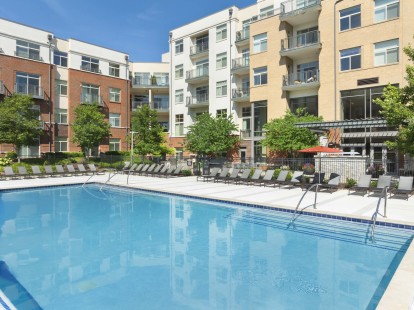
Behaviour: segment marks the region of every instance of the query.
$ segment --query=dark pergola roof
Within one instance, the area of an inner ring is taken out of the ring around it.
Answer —
[[[350,120],[336,121],[318,122],[296,123],[295,124],[296,127],[303,127],[311,129],[322,130],[326,130],[334,128],[359,128],[366,127],[364,128],[379,127],[387,127],[387,120],[380,118],[375,118],[371,119],[358,119]]]

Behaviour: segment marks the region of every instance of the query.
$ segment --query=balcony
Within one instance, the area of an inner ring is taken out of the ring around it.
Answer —
[[[297,74],[292,74],[283,76],[283,81],[282,90],[287,91],[310,89],[315,88],[320,86],[319,73],[319,69],[311,70],[299,72],[295,73]]]
[[[4,83],[1,79],[0,81],[0,94],[4,94],[5,90]]]
[[[249,129],[243,129],[245,130],[240,130],[240,139],[244,140],[246,139],[250,139],[251,137],[251,130]]]
[[[168,113],[169,111],[169,104],[168,102],[154,101],[151,107],[157,111],[159,113]]]
[[[204,43],[197,44],[193,46],[190,47],[190,57],[194,59],[195,58],[203,57],[207,55],[208,55],[209,47],[209,46],[208,42],[202,42]]]
[[[321,0],[304,0],[300,1],[296,0],[289,0],[281,3],[280,21],[287,21],[290,25],[295,26],[308,23],[318,21],[319,13],[321,9]]]
[[[251,23],[261,20],[265,19],[266,18],[271,17],[275,15],[279,14],[280,9],[275,9],[273,10],[269,10],[271,11],[264,12],[258,15],[253,16],[250,20]]]
[[[15,93],[20,94],[31,96],[31,97],[39,99],[44,99],[44,93],[41,87],[36,85],[24,84],[17,84],[19,83],[15,84]]]
[[[203,68],[198,68],[194,70],[187,71],[186,73],[186,77],[185,82],[191,84],[198,84],[208,82],[209,78],[209,68],[207,67],[201,67]]]
[[[145,105],[150,105],[150,102],[148,101],[141,101],[133,100],[131,104],[132,104],[132,111],[135,111],[136,109],[140,108]]]
[[[235,43],[237,47],[243,46],[249,44],[250,32],[248,29],[247,30],[243,30],[239,31],[236,32],[236,38]]]
[[[151,78],[147,78],[135,77],[133,80],[133,85],[131,85],[135,88],[146,89],[168,89],[169,87],[169,82],[168,77],[162,78],[157,78],[155,77]]]
[[[80,68],[81,70],[95,73],[101,73],[101,71],[97,65],[85,64],[87,65],[81,65]]]
[[[248,57],[242,57],[234,59],[233,58],[232,63],[231,72],[236,75],[244,75],[249,73],[250,63],[250,58]]]
[[[317,54],[321,48],[320,36],[320,32],[316,30],[317,31],[313,31],[295,36],[292,36],[281,40],[281,47],[280,56],[287,56],[293,59],[307,57],[313,53]]]
[[[250,98],[250,89],[248,88],[244,89],[233,89],[232,92],[232,100],[235,102],[249,102]]]
[[[99,95],[93,94],[81,94],[80,99],[80,103],[83,104],[96,104],[99,106],[104,106],[104,104],[103,97]]]
[[[191,108],[195,108],[208,107],[209,103],[209,95],[207,94],[200,94],[194,97],[187,97],[186,100],[186,107]]]
[[[43,61],[43,60],[42,56],[41,58],[39,52],[33,52],[33,50],[29,51],[23,50],[18,50],[14,52],[15,56],[29,59],[39,61]]]

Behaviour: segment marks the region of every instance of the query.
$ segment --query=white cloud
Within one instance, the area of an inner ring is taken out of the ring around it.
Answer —
[[[150,21],[158,18],[158,20],[163,13],[163,11],[153,8],[149,8],[139,13],[136,16],[137,19],[143,21]]]

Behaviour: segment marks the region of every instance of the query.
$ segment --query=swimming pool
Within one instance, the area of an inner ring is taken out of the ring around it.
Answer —
[[[80,186],[70,186],[0,192],[0,260],[3,264],[0,280],[0,288],[17,307],[52,309],[253,309],[356,309],[375,308],[411,241],[413,231],[377,226],[376,231],[376,244],[369,242],[369,225],[301,215],[288,229],[291,214],[176,196],[110,187],[89,185],[84,188]]]

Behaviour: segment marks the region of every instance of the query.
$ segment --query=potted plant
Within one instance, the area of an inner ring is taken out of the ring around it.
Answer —
[[[302,169],[304,173],[304,174],[309,175],[311,175],[315,173],[315,166],[313,164],[309,163],[305,163],[304,165],[303,163]]]

